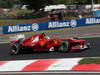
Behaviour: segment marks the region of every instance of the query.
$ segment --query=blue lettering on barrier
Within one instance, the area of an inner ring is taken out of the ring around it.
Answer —
[[[44,30],[54,29],[65,28],[71,28],[75,27],[84,26],[96,24],[100,24],[100,17],[95,17],[93,18],[85,18],[73,20],[69,20],[55,21],[51,21],[38,23],[28,24],[22,24],[12,25],[14,26],[7,25],[3,26],[3,33],[6,34],[12,33],[25,32],[39,31]]]

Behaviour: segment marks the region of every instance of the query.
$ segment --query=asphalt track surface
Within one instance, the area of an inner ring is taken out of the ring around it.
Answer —
[[[26,60],[41,59],[54,59],[59,58],[57,59],[62,58],[73,58],[88,57],[100,57],[100,37],[96,37],[98,38],[84,38],[85,41],[86,39],[86,41],[91,43],[92,47],[93,48],[89,49],[79,52],[75,52],[63,53],[57,52],[41,53],[26,53],[18,55],[11,55],[9,54],[10,48],[10,44],[0,44],[0,61],[5,60],[3,61],[10,60]],[[90,35],[88,36],[94,35],[92,36],[100,35],[100,25],[96,25],[92,26],[81,27],[73,28],[68,28],[56,30],[51,30],[44,32],[51,37],[63,38],[75,36],[81,36]],[[28,33],[27,34],[28,37],[36,33],[41,33],[39,32],[32,32],[30,33],[32,34]],[[4,38],[4,37],[3,35],[1,39],[1,35],[0,37],[1,42],[2,41],[6,39],[7,37]],[[2,39],[3,37],[4,39]]]
[[[63,58],[73,58],[88,57],[100,57],[100,37],[96,37],[98,38],[84,38],[85,41],[86,39],[86,41],[91,43],[92,47],[91,49],[83,50],[85,51],[75,52],[64,53],[56,52],[42,53],[25,53],[17,55],[11,55],[9,54],[10,48],[10,44],[0,44],[0,61],[11,60],[26,60],[41,59],[48,59]]]

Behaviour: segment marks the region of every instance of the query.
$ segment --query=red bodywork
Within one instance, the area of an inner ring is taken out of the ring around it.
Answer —
[[[79,40],[71,38],[66,38],[63,39],[61,38],[62,39],[58,38],[48,39],[44,37],[47,35],[40,34],[36,34],[24,40],[23,41],[20,45],[22,47],[30,47],[34,50],[33,51],[43,52],[41,51],[47,51],[52,47],[59,47],[62,41],[69,41],[67,42],[71,45],[67,48],[70,50],[80,50],[83,46],[84,48],[85,40]],[[11,41],[12,44],[16,43],[19,41],[17,40],[15,41]],[[74,45],[72,44],[76,44],[77,43],[80,45]]]

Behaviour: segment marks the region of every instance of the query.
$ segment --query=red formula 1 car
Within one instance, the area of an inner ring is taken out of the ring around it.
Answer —
[[[24,51],[28,51],[39,52],[43,52],[47,51],[45,52],[54,51],[64,52],[75,51],[79,51],[85,49],[90,48],[90,44],[89,43],[87,44],[85,40],[80,40],[73,38],[64,38],[66,39],[58,38],[54,38],[52,39],[48,37],[50,36],[48,36],[43,33],[41,34],[36,34],[30,37],[26,38],[22,35],[19,35],[19,38],[16,40],[11,41],[11,46],[10,53],[13,54],[18,54]]]

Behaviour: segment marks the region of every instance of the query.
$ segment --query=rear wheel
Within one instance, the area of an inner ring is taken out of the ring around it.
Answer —
[[[14,44],[12,44],[11,47],[10,54],[15,55],[19,54],[21,51],[20,45],[16,43]]]
[[[60,46],[59,49],[60,52],[69,52],[69,48],[68,50],[69,46],[69,42],[67,41],[62,41]]]
[[[59,50],[59,46],[55,46],[54,49],[54,51],[58,51]]]

